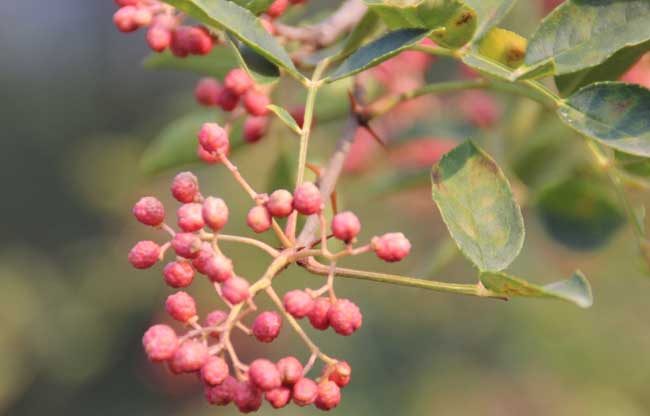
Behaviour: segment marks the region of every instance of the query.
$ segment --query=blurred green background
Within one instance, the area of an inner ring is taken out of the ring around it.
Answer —
[[[197,76],[185,73],[145,71],[138,63],[148,54],[142,34],[123,36],[112,27],[113,1],[59,0],[53,4],[27,0],[0,2],[0,73],[1,177],[3,193],[0,214],[0,415],[186,415],[235,414],[235,410],[207,406],[198,382],[193,376],[174,377],[147,362],[140,345],[141,334],[151,323],[165,320],[162,302],[170,292],[162,282],[160,267],[137,273],[126,262],[126,254],[136,240],[161,237],[137,225],[130,213],[131,204],[142,194],[159,195],[173,213],[168,187],[176,169],[146,177],[138,167],[145,147],[169,121],[197,110],[191,92]],[[518,300],[507,302],[461,297],[345,279],[337,281],[338,294],[357,301],[364,313],[364,327],[349,339],[310,330],[327,353],[352,363],[353,381],[344,391],[342,405],[331,413],[341,415],[597,415],[637,416],[650,414],[650,329],[648,325],[650,282],[640,267],[632,234],[627,226],[593,251],[575,251],[553,240],[532,208],[525,211],[527,235],[525,249],[511,271],[538,283],[568,277],[576,267],[582,269],[592,282],[596,303],[587,311],[556,301]],[[354,263],[362,267],[457,282],[472,282],[475,274],[463,258],[456,258],[435,276],[428,273],[435,248],[449,240],[425,186],[387,197],[370,194],[368,185],[387,171],[380,151],[378,167],[346,177],[340,185],[341,205],[358,213],[363,220],[362,240],[386,231],[403,231],[414,244],[413,254],[402,265],[387,265],[368,255]],[[436,122],[413,127],[414,134],[462,139],[464,133],[476,135],[503,164],[498,137],[515,133],[524,103],[504,100],[503,127],[480,133],[458,120],[451,124],[438,107]],[[258,189],[266,189],[277,149],[294,150],[295,144],[279,126],[278,133],[234,155],[234,160]],[[232,210],[228,232],[247,234],[244,217],[250,203],[221,167],[195,167],[205,191],[227,198]],[[274,359],[291,352],[304,359],[307,352],[288,329],[271,347],[238,339],[244,359],[263,355]],[[254,278],[268,261],[256,251],[232,245],[226,248],[241,275]],[[323,122],[314,135],[313,160],[324,160],[336,140],[341,124]],[[541,8],[532,2],[521,2],[509,20],[509,26],[527,35],[533,27]],[[278,281],[278,290],[320,285],[320,280],[292,267]],[[191,288],[204,312],[218,306],[207,282],[200,280]],[[457,68],[444,60],[433,64],[432,77],[452,77]],[[315,414],[317,410],[292,407],[275,412],[265,405],[260,414]],[[537,125],[558,142],[571,135],[544,122]],[[283,101],[296,103],[300,98],[284,92]]]

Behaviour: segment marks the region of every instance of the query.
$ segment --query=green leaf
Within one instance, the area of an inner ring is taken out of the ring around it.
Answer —
[[[266,11],[270,5],[275,1],[273,0],[230,0],[232,1],[258,15]]]
[[[345,60],[333,71],[327,76],[327,81],[331,82],[354,75],[377,65],[398,54],[409,47],[422,41],[430,32],[430,30],[420,29],[404,29],[390,32],[376,40],[371,42],[360,48]]]
[[[357,50],[371,38],[376,35],[383,26],[377,14],[369,10],[348,36],[344,42],[342,48],[335,56],[332,60],[338,60],[343,59]]]
[[[650,159],[642,157],[627,154],[619,151],[615,151],[615,158],[617,162],[617,166],[628,173],[635,176],[644,177],[650,177]]]
[[[635,46],[627,47],[618,51],[604,62],[594,67],[585,69],[574,73],[560,75],[555,77],[555,82],[559,92],[562,97],[569,95],[584,86],[601,81],[613,81],[617,80],[646,52],[650,50],[650,42],[645,42]]]
[[[271,104],[266,107],[270,110],[288,127],[297,134],[299,135],[303,134],[301,129],[296,122],[294,118],[290,115],[288,111],[283,108],[276,105]]]
[[[171,52],[167,51],[160,53],[153,53],[144,59],[143,65],[146,69],[161,70],[176,70],[192,72],[201,75],[219,78],[223,78],[227,72],[237,65],[237,60],[231,51],[226,48],[215,48],[209,55],[205,56],[192,55],[185,58],[179,58],[174,56]]]
[[[167,3],[203,23],[209,26],[228,31],[242,42],[267,59],[278,66],[283,68],[297,78],[305,78],[295,67],[288,54],[275,38],[266,31],[254,14],[248,10],[232,2],[225,0],[163,0]]]
[[[536,202],[537,211],[546,229],[553,238],[565,245],[575,249],[589,250],[594,249],[606,243],[625,221],[625,215],[609,192],[608,187],[590,178],[581,178],[574,175],[570,178],[541,190]]]
[[[508,13],[512,8],[516,2],[516,0],[465,0],[465,2],[476,11],[478,23],[474,37],[474,41],[480,40],[487,32],[501,22],[501,21]]]
[[[503,80],[510,80],[512,73],[512,69],[502,64],[482,55],[476,50],[471,50],[462,57],[463,63],[485,75]]]
[[[278,81],[280,76],[280,72],[277,66],[259,54],[249,47],[233,37],[229,34],[232,46],[239,63],[257,84],[270,84]]]
[[[432,193],[443,219],[460,250],[482,271],[497,271],[505,269],[518,255],[524,243],[524,225],[520,208],[516,202],[509,184],[503,173],[492,158],[469,140],[446,154],[432,170]]]
[[[486,272],[480,274],[480,280],[484,287],[497,294],[502,295],[508,298],[513,297],[522,297],[553,298],[567,301],[573,303],[582,308],[589,308],[593,303],[593,299],[590,283],[580,271],[576,271],[571,278],[542,286],[535,285],[524,280],[504,273]]]
[[[639,44],[650,40],[650,2],[646,0],[567,0],[551,12],[542,22],[530,40],[524,66],[517,71],[518,78],[540,77],[552,74],[559,75],[575,72],[598,65],[622,48]]]
[[[637,85],[614,82],[603,82],[589,85],[568,97],[558,110],[559,117],[568,125],[580,133],[590,137],[609,147],[634,155],[650,157],[650,101],[650,90]]]

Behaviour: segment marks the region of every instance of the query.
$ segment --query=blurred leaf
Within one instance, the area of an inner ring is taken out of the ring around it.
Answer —
[[[275,38],[267,32],[256,17],[250,11],[227,0],[163,0],[181,11],[207,25],[228,31],[242,42],[273,63],[283,68],[298,78],[305,78],[295,67],[288,54]]]
[[[474,40],[480,40],[490,29],[499,24],[502,19],[507,15],[516,2],[516,0],[466,0],[464,1],[476,11],[478,19],[478,24],[474,36]]]
[[[413,169],[409,170],[402,170],[392,171],[382,175],[378,175],[368,186],[366,190],[369,198],[386,196],[411,189],[430,185],[430,175],[426,170],[418,169]]]
[[[302,134],[302,130],[298,125],[293,117],[283,108],[276,105],[271,104],[266,107],[274,113],[275,113],[278,118],[288,127],[297,134],[300,135]]]
[[[615,158],[617,162],[617,166],[629,173],[636,176],[646,177],[650,177],[650,159],[643,157],[632,155],[618,151],[615,151]]]
[[[377,14],[372,11],[368,11],[356,26],[343,43],[343,47],[335,56],[334,60],[338,60],[343,59],[351,54],[358,49],[371,38],[376,35],[383,26]]]
[[[545,18],[530,39],[524,66],[517,71],[519,77],[540,77],[552,74],[560,75],[574,72],[600,64],[620,49],[650,40],[650,3],[646,0],[566,0]]]
[[[167,51],[160,53],[152,53],[143,60],[143,66],[147,69],[164,70],[176,70],[193,72],[201,75],[219,78],[223,78],[228,71],[237,66],[237,61],[233,53],[226,48],[214,48],[212,52],[206,56],[191,55],[185,58],[179,58],[174,56],[171,52]]]
[[[492,158],[470,141],[466,141],[442,157],[441,161],[432,168],[433,197],[452,236],[463,253],[482,271],[497,271],[505,269],[518,255],[524,243],[524,226],[521,211],[515,200],[509,184],[503,173]]]
[[[612,82],[603,82],[589,85],[581,89],[566,99],[558,110],[558,114],[565,123],[580,133],[595,139],[606,146],[634,155],[650,157],[650,101],[650,90],[637,85]]]
[[[232,46],[239,63],[255,81],[258,84],[270,84],[278,81],[280,76],[280,72],[277,66],[269,61],[265,58],[257,53],[252,49],[236,39],[232,35],[228,34]]]
[[[290,190],[294,189],[295,183],[295,168],[297,161],[294,154],[290,152],[282,150],[278,154],[277,158],[272,167],[269,177],[268,189],[272,191],[280,189],[285,189]]]
[[[513,32],[499,28],[492,28],[483,38],[479,43],[478,50],[481,55],[491,60],[504,65],[509,68],[517,68],[523,61],[526,49],[527,40],[521,36]]]
[[[430,30],[420,29],[404,29],[391,32],[371,42],[360,48],[345,60],[326,78],[329,83],[340,79],[345,78],[373,67],[385,61],[411,46],[418,43],[428,36]]]
[[[260,14],[266,11],[270,5],[275,1],[273,0],[229,0],[236,3],[241,6],[246,8],[256,15]]]
[[[576,249],[594,249],[607,242],[610,237],[618,230],[625,220],[624,212],[618,206],[609,193],[608,187],[589,178],[578,178],[574,175],[562,182],[544,189],[537,198],[536,205],[538,213],[545,227],[551,236],[563,244]]]
[[[504,273],[484,272],[480,274],[480,281],[486,288],[500,295],[507,297],[525,297],[552,298],[564,300],[573,303],[582,308],[588,308],[593,304],[593,300],[591,288],[589,283],[585,276],[580,271],[576,271],[570,279],[556,282],[543,286],[532,284],[524,280]]]

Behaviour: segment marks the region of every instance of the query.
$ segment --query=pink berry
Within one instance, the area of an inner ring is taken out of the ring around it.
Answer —
[[[247,280],[237,276],[233,276],[224,283],[222,289],[223,296],[226,300],[232,304],[238,304],[248,299],[250,295],[249,290],[250,286]]]
[[[252,329],[253,335],[261,342],[269,343],[273,341],[280,333],[282,325],[282,318],[278,313],[266,311],[257,316],[253,324]]]
[[[332,221],[331,228],[335,238],[346,242],[350,242],[360,233],[361,225],[356,215],[351,212],[347,211],[346,212],[342,212],[335,215]]]
[[[209,197],[204,200],[202,214],[206,225],[215,231],[220,231],[227,223],[229,216],[229,209],[225,202],[221,198]]]
[[[328,319],[330,324],[334,331],[341,335],[348,336],[355,332],[362,324],[362,315],[360,309],[352,302],[346,299],[339,299],[329,308],[328,315]]]
[[[296,358],[292,356],[288,356],[280,359],[276,364],[278,370],[283,384],[289,386],[293,385],[297,382],[302,378],[303,371],[303,367],[300,361]]]
[[[205,223],[202,214],[202,204],[198,203],[188,203],[181,205],[177,211],[178,225],[184,232],[193,232],[198,231],[204,227]]]
[[[269,197],[269,199],[266,203],[266,207],[269,212],[273,217],[282,218],[289,216],[293,211],[293,195],[289,191],[282,189],[273,192]]]
[[[229,141],[228,134],[225,129],[224,129],[216,123],[204,123],[198,135],[200,145],[208,152],[220,152],[227,153],[229,146]]]
[[[199,273],[206,274],[206,264],[215,254],[209,242],[203,242],[198,253],[192,261],[192,265]]]
[[[265,13],[272,18],[276,18],[284,14],[289,4],[288,0],[275,0],[268,8]]]
[[[323,375],[327,375],[328,379],[333,382],[337,384],[341,388],[346,386],[350,382],[352,369],[348,363],[344,361],[341,361],[329,366],[324,367]]]
[[[232,261],[228,258],[224,256],[219,254],[215,254],[206,262],[205,269],[205,273],[212,282],[217,282],[222,283],[232,278],[234,274],[234,270]]]
[[[138,27],[142,27],[150,25],[152,21],[153,17],[151,11],[147,8],[138,8],[134,14],[133,19],[135,23]]]
[[[222,88],[219,93],[217,97],[217,103],[220,108],[224,111],[229,112],[234,110],[237,106],[239,102],[239,95],[233,91],[227,88]]]
[[[140,0],[115,0],[114,3],[121,7],[128,6],[133,6],[137,5]]]
[[[293,204],[294,208],[300,213],[304,215],[310,215],[315,214],[321,211],[322,200],[320,191],[316,186],[316,185],[310,182],[306,182],[299,186],[294,193]]]
[[[258,141],[263,138],[267,131],[268,127],[268,118],[264,116],[250,116],[245,119],[243,130],[244,128],[243,134],[244,140],[248,143],[254,143]]]
[[[322,382],[318,385],[318,394],[315,403],[316,407],[322,410],[330,410],[338,406],[340,402],[341,398],[341,394],[339,386],[335,383],[331,381],[327,380]]]
[[[181,58],[187,57],[190,53],[191,43],[191,39],[190,28],[186,26],[181,26],[172,31],[172,37],[170,45],[170,49],[173,54],[174,55]]]
[[[234,396],[234,402],[241,413],[248,413],[258,411],[262,404],[263,394],[256,386],[249,382],[241,382],[236,385]]]
[[[171,190],[172,194],[175,199],[182,203],[187,203],[194,202],[199,193],[199,185],[197,177],[190,172],[181,172],[172,180]]]
[[[197,146],[197,154],[200,159],[206,163],[211,164],[215,164],[221,162],[221,160],[219,156],[215,154],[211,153],[207,151],[199,144]]]
[[[121,8],[113,15],[113,21],[116,27],[119,31],[127,33],[136,31],[140,27],[136,21],[137,8],[129,5]]]
[[[299,406],[305,406],[311,404],[316,400],[318,393],[318,387],[316,383],[312,380],[307,378],[302,378],[297,382],[293,385],[292,393],[293,399],[295,404]]]
[[[271,227],[272,221],[271,217],[266,207],[262,206],[254,206],[249,212],[247,216],[247,224],[253,231],[257,233],[261,233],[267,231]]]
[[[401,260],[409,254],[411,247],[409,240],[405,237],[403,233],[387,233],[380,237],[374,237],[371,241],[372,248],[378,257],[388,262],[396,262]]]
[[[220,310],[216,310],[211,312],[206,316],[205,321],[205,327],[215,327],[220,325],[225,322],[228,317],[228,313],[224,311]],[[219,331],[213,331],[209,334],[214,337],[219,337]]]
[[[203,342],[193,339],[189,339],[182,343],[175,352],[171,364],[171,368],[176,372],[192,372],[199,371],[206,362],[209,356],[207,347]]]
[[[129,262],[137,269],[144,269],[152,267],[159,259],[161,250],[159,245],[152,241],[145,240],[137,243],[130,251],[128,257]]]
[[[191,27],[188,31],[188,47],[189,53],[196,55],[207,55],[212,50],[213,46],[213,41],[208,30],[204,27]]]
[[[320,330],[324,330],[328,328],[330,324],[328,314],[329,310],[331,306],[329,299],[323,297],[315,298],[313,307],[309,313],[308,317],[312,326],[316,329]]]
[[[210,356],[200,370],[201,378],[206,385],[212,385],[210,386],[218,385],[224,382],[229,375],[229,366],[223,358],[216,356]]]
[[[186,322],[197,315],[196,305],[194,300],[190,295],[182,291],[180,291],[168,296],[165,304],[165,308],[168,314],[174,319],[181,322]]]
[[[238,384],[237,380],[231,376],[227,376],[224,382],[220,384],[213,387],[206,385],[205,394],[206,399],[210,404],[220,406],[225,406],[232,402],[234,398],[234,394]]]
[[[246,72],[246,71],[240,68],[236,68],[228,72],[224,79],[224,86],[236,94],[241,96],[249,90],[253,85],[253,81],[250,77]]]
[[[145,351],[149,359],[154,362],[159,362],[166,361],[172,358],[178,346],[178,337],[172,328],[166,325],[159,324],[151,327],[144,334],[142,341]]]
[[[218,81],[212,78],[206,78],[201,79],[197,84],[195,91],[195,97],[198,103],[204,106],[210,107],[218,105],[218,97],[222,88]]]
[[[199,255],[201,248],[202,244],[200,239],[197,235],[190,233],[177,233],[172,240],[171,244],[177,255],[186,258],[191,259],[195,258]]]
[[[300,319],[308,315],[314,306],[314,300],[309,294],[301,290],[293,290],[286,293],[283,299],[283,303],[286,310],[290,314],[295,318]]]
[[[250,365],[248,373],[251,381],[256,387],[263,391],[268,391],[281,386],[282,383],[280,375],[274,363],[265,359],[255,359]]]
[[[152,50],[156,52],[161,52],[170,47],[172,39],[172,32],[167,28],[160,25],[155,24],[150,26],[147,32],[146,37],[147,43]]]
[[[163,270],[165,281],[168,285],[174,288],[183,288],[188,286],[192,283],[194,276],[194,270],[190,264],[184,261],[174,261],[176,262],[171,262],[166,265]]]
[[[264,394],[266,399],[273,408],[277,409],[285,407],[291,399],[291,389],[285,386],[281,386],[268,391]]]
[[[257,116],[264,116],[270,113],[267,107],[272,102],[267,95],[257,91],[251,89],[244,95],[243,102],[244,106],[246,110],[250,115]]]

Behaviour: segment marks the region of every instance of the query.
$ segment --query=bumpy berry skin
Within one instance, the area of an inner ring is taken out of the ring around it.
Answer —
[[[255,359],[250,365],[249,372],[248,372],[250,380],[257,388],[263,391],[268,391],[281,386],[282,384],[280,375],[274,363],[265,359]]]
[[[270,229],[272,222],[271,216],[265,206],[254,206],[249,212],[247,216],[247,224],[254,232],[258,233],[262,233]]]
[[[216,123],[204,123],[198,134],[199,143],[207,152],[220,152],[227,153],[229,146],[229,141],[228,134],[225,129],[224,129]]]
[[[271,216],[278,218],[282,218],[287,217],[293,212],[293,195],[289,191],[282,189],[274,191],[270,196],[268,200],[265,205]]]
[[[213,230],[216,231],[220,231],[227,224],[229,216],[229,209],[223,199],[214,197],[207,197],[203,203],[202,214],[205,224]]]
[[[282,318],[278,313],[266,311],[257,316],[253,324],[252,329],[253,334],[260,342],[269,343],[273,341],[280,333],[282,326]]]
[[[247,92],[253,85],[253,81],[246,72],[246,71],[240,68],[230,70],[224,79],[224,86],[236,94],[241,96]]]
[[[167,49],[170,45],[172,40],[172,35],[171,31],[167,28],[154,24],[147,29],[146,39],[147,43],[152,50],[156,52],[162,52]]]
[[[337,384],[341,388],[345,387],[350,382],[352,369],[348,363],[344,361],[341,361],[336,363],[331,366],[327,366],[324,368],[323,375],[328,374],[328,379],[333,382]]]
[[[182,291],[180,291],[168,296],[165,304],[165,308],[168,314],[174,319],[181,322],[186,322],[197,315],[196,305],[194,300],[190,295]]]
[[[163,270],[165,281],[170,287],[177,288],[183,288],[191,285],[194,277],[194,270],[190,264],[184,261],[175,261],[167,264]]]
[[[310,215],[315,214],[321,211],[322,199],[320,191],[316,186],[316,185],[310,182],[306,182],[299,186],[294,193],[293,204],[294,208],[300,213],[304,215]]]
[[[335,383],[331,381],[327,380],[322,382],[318,386],[318,395],[315,402],[315,406],[320,409],[325,411],[330,410],[338,406],[340,402],[341,398],[341,394],[339,386]]]
[[[205,77],[199,80],[195,89],[195,98],[198,103],[207,107],[218,106],[218,97],[222,88],[218,81],[212,78]]]
[[[359,220],[356,215],[351,212],[347,211],[336,214],[333,219],[331,226],[332,232],[337,239],[347,242],[352,241],[359,233],[361,229],[361,225]]]
[[[234,398],[234,394],[238,384],[237,380],[233,376],[228,376],[223,383],[220,384],[213,387],[206,385],[205,394],[206,399],[210,404],[220,406],[225,406],[231,403]]]
[[[232,260],[220,254],[215,254],[206,262],[205,269],[205,273],[212,282],[216,282],[221,283],[225,282],[234,276],[234,271]]]
[[[268,118],[264,116],[250,116],[245,119],[243,130],[243,134],[244,140],[248,143],[254,143],[259,141],[266,134],[268,126]]]
[[[249,114],[253,116],[264,116],[269,114],[269,110],[267,107],[271,102],[270,98],[265,94],[251,89],[243,96],[243,101],[244,107]]]
[[[250,295],[249,290],[250,286],[247,280],[237,276],[233,276],[224,283],[222,289],[223,296],[226,300],[232,304],[238,304],[248,299]]]
[[[229,112],[234,110],[237,106],[240,98],[238,94],[231,90],[227,88],[222,88],[220,92],[217,97],[217,105],[224,111]]]
[[[187,57],[190,53],[191,43],[191,39],[190,28],[185,26],[181,26],[172,31],[172,37],[170,45],[170,49],[174,56],[181,58]]]
[[[281,386],[273,389],[265,393],[265,398],[273,408],[277,409],[285,407],[291,399],[291,389],[285,386]]]
[[[206,385],[214,386],[223,383],[229,375],[229,366],[223,358],[216,356],[210,356],[201,368],[200,372],[201,378]]]
[[[371,242],[371,247],[379,258],[388,262],[395,262],[400,261],[405,258],[409,254],[411,247],[409,240],[405,237],[403,233],[387,233],[382,236],[373,238]]]
[[[213,45],[213,41],[207,29],[203,27],[190,27],[188,31],[188,41],[189,53],[197,55],[207,55],[212,49]]]
[[[339,299],[329,308],[328,315],[329,323],[336,333],[346,336],[348,336],[355,332],[362,324],[362,315],[360,309],[352,302],[346,299]]]
[[[156,197],[142,197],[133,207],[133,214],[139,222],[146,225],[153,226],[159,226],[164,221],[165,213],[164,206]]]
[[[137,243],[130,251],[128,256],[128,260],[136,269],[146,269],[151,267],[156,264],[159,258],[161,250],[159,245],[152,241],[145,240]]]
[[[303,366],[300,361],[296,358],[292,356],[288,356],[280,359],[276,364],[276,366],[280,375],[283,385],[288,386],[292,386],[302,378]]]
[[[214,327],[219,325],[225,322],[228,316],[226,312],[222,310],[214,310],[207,315],[205,319],[205,327]],[[214,331],[210,332],[210,336],[215,337],[219,337],[219,331]]]
[[[200,239],[197,235],[190,233],[177,233],[171,241],[171,244],[177,255],[186,258],[191,259],[195,258],[199,255],[201,248],[202,244]]]
[[[202,229],[205,225],[202,213],[203,204],[197,203],[187,203],[179,207],[177,211],[178,224],[179,228],[186,232],[194,232]]]
[[[151,327],[146,331],[143,337],[142,342],[144,348],[147,356],[152,362],[161,362],[166,361],[172,358],[178,346],[178,338],[174,330],[170,326],[159,324]]]
[[[316,383],[312,380],[307,378],[301,378],[293,387],[292,392],[293,400],[296,405],[301,406],[306,406],[312,404],[316,400],[318,393],[318,387]]]
[[[199,371],[206,362],[209,356],[207,347],[203,342],[193,339],[184,341],[175,352],[170,367],[175,372],[183,372],[187,373],[192,372]]]
[[[221,162],[221,161],[220,157],[216,154],[211,153],[207,151],[199,144],[197,146],[197,154],[200,159],[204,162],[208,164],[215,164]]]
[[[196,176],[190,172],[181,172],[176,176],[172,182],[171,191],[174,198],[182,203],[187,203],[194,202],[195,198],[197,198],[199,191],[199,184]]]
[[[258,411],[262,404],[263,394],[256,386],[249,382],[241,382],[237,384],[234,395],[234,402],[241,413],[248,413]]]
[[[268,8],[265,13],[272,18],[276,18],[284,14],[289,4],[289,0],[275,0]]]
[[[329,319],[329,315],[328,313],[331,306],[329,299],[321,297],[314,299],[314,304],[312,310],[309,312],[308,317],[311,324],[314,328],[320,330],[324,330],[328,328],[330,324]]]
[[[140,27],[136,21],[135,16],[138,10],[133,6],[125,6],[116,11],[116,12],[113,16],[113,21],[117,29],[122,32],[127,33],[136,31]]]
[[[215,254],[209,242],[203,242],[198,253],[192,261],[192,265],[199,273],[206,274],[206,264]]]
[[[314,300],[309,294],[301,290],[293,290],[286,293],[283,298],[283,303],[287,312],[297,319],[303,318],[310,313],[314,306]]]

